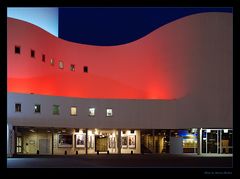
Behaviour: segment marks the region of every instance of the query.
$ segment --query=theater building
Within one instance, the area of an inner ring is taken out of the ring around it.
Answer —
[[[232,90],[233,50],[233,36],[232,13],[209,12],[190,15],[179,19],[160,27],[147,35],[130,43],[113,46],[99,46],[80,44],[64,40],[54,36],[39,27],[27,22],[12,18],[7,18],[7,140],[8,144],[7,148],[8,156],[28,154],[51,155],[112,154],[168,153],[177,154],[181,153],[216,154],[232,154],[233,102]]]

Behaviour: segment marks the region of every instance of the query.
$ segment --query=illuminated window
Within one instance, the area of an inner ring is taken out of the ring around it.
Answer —
[[[95,116],[95,108],[89,108],[89,116]]]
[[[31,50],[31,57],[34,58],[35,58],[35,51],[33,50]]]
[[[83,68],[84,73],[88,73],[88,68],[89,67],[85,66]]]
[[[36,113],[40,113],[40,108],[41,108],[39,104],[35,104],[34,107],[34,112]]]
[[[73,64],[70,65],[70,70],[73,71],[75,71],[75,65]]]
[[[53,115],[59,115],[60,111],[60,109],[59,105],[53,105]]]
[[[19,103],[15,103],[15,112],[21,112],[21,104]]]
[[[20,47],[19,46],[15,46],[15,54],[20,54]]]
[[[50,59],[50,62],[53,67],[54,65],[54,59]]]
[[[46,55],[42,54],[42,61],[45,62],[45,56]]]
[[[77,107],[71,107],[71,114],[72,116],[76,116],[77,114]]]
[[[62,69],[64,68],[64,65],[62,61],[59,61],[59,68]]]
[[[109,117],[113,115],[112,109],[106,109],[106,116]]]

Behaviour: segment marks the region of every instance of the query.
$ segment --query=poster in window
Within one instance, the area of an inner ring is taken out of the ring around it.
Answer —
[[[111,137],[113,136],[109,137],[109,148],[115,148],[115,137]]]
[[[121,141],[122,145],[122,148],[127,148],[128,145],[127,140],[128,142],[128,137],[127,136],[123,136]]]
[[[85,146],[85,134],[77,134],[76,137],[76,148],[84,148]]]
[[[72,147],[72,141],[73,143],[72,139],[72,135],[70,134],[59,134],[58,137],[58,147]]]
[[[136,135],[129,135],[128,142],[129,149],[130,148],[136,148]]]

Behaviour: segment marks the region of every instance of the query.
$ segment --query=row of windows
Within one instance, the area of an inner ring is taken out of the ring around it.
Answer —
[[[21,53],[21,49],[20,46],[15,46],[15,54],[19,54]],[[58,65],[60,69],[64,69],[64,65],[63,61],[59,60],[59,64]],[[30,56],[33,58],[35,58],[35,50],[32,50],[31,48],[30,52]],[[75,66],[74,64],[70,64],[70,71],[75,71]],[[88,73],[88,66],[84,66],[83,68],[83,72],[86,73]],[[42,54],[42,61],[45,62],[46,62],[46,58],[45,54]],[[50,59],[50,63],[53,67],[54,65],[54,59]]]
[[[59,115],[60,113],[60,106],[58,105],[52,105],[52,114],[55,115]],[[70,115],[73,116],[77,116],[77,108],[76,106],[72,106],[70,109]],[[39,104],[35,104],[34,107],[34,113],[40,113],[41,111],[41,105]],[[21,103],[15,103],[15,112],[21,112]],[[106,116],[108,117],[113,116],[113,112],[111,108],[107,108],[106,111]],[[87,115],[91,116],[95,116],[95,108],[89,108],[89,114]]]

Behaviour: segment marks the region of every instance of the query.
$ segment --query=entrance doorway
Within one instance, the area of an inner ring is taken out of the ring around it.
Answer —
[[[211,154],[231,154],[232,152],[232,130],[230,129],[203,129],[202,132],[202,153]]]
[[[48,149],[50,148],[49,145],[50,147],[49,143],[49,139],[39,139],[39,153],[42,154],[49,154],[50,150]]]
[[[108,148],[108,140],[107,136],[96,135],[95,138],[95,151],[103,152],[107,152]]]

